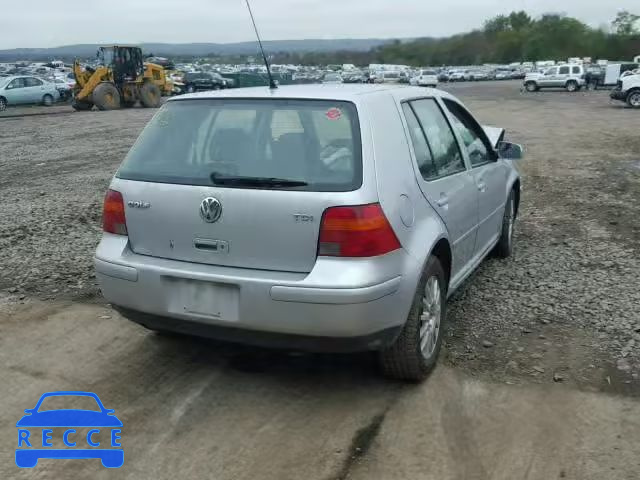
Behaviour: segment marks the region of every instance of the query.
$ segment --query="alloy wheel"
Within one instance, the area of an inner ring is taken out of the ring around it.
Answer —
[[[440,285],[436,276],[432,276],[427,280],[422,301],[422,313],[420,317],[420,349],[424,358],[429,359],[433,354],[437,345],[440,333],[442,302]]]

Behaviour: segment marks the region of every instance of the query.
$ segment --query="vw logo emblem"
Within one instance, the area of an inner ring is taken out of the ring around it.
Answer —
[[[209,197],[204,199],[201,203],[200,208],[200,215],[205,222],[209,223],[213,223],[217,222],[220,218],[222,214],[222,206],[219,200],[213,197]]]

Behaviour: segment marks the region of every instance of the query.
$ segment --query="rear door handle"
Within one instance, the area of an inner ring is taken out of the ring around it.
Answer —
[[[486,184],[484,181],[480,181],[477,183],[477,187],[480,192],[485,192],[487,188]]]

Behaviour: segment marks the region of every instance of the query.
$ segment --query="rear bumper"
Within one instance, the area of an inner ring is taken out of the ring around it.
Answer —
[[[391,327],[368,335],[344,337],[337,337],[298,335],[237,328],[206,324],[197,321],[183,320],[144,313],[117,306],[113,307],[125,318],[152,330],[174,332],[180,334],[270,348],[291,349],[315,352],[348,353],[382,349],[392,344],[402,330],[402,326]]]
[[[105,237],[98,248],[95,260],[96,275],[105,298],[127,318],[151,328],[168,330],[201,336],[234,340],[255,344],[321,350],[349,351],[381,348],[393,340],[406,320],[420,272],[412,258],[401,250],[373,259],[319,259],[313,271],[308,274],[264,271],[205,265],[136,255],[126,246],[120,255],[107,257],[113,250],[111,243],[124,240]],[[181,289],[185,283],[195,282],[200,286],[223,289],[231,305],[216,314],[192,313],[195,309],[184,307]]]

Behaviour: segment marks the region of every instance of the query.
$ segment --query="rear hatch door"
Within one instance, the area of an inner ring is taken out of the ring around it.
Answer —
[[[309,272],[316,261],[318,235],[323,212],[327,207],[341,203],[344,193],[358,189],[363,181],[359,127],[355,106],[344,102],[273,100],[203,100],[169,101],[147,126],[120,168],[112,187],[122,192],[125,202],[127,226],[131,249],[139,254],[197,263],[294,272]]]

